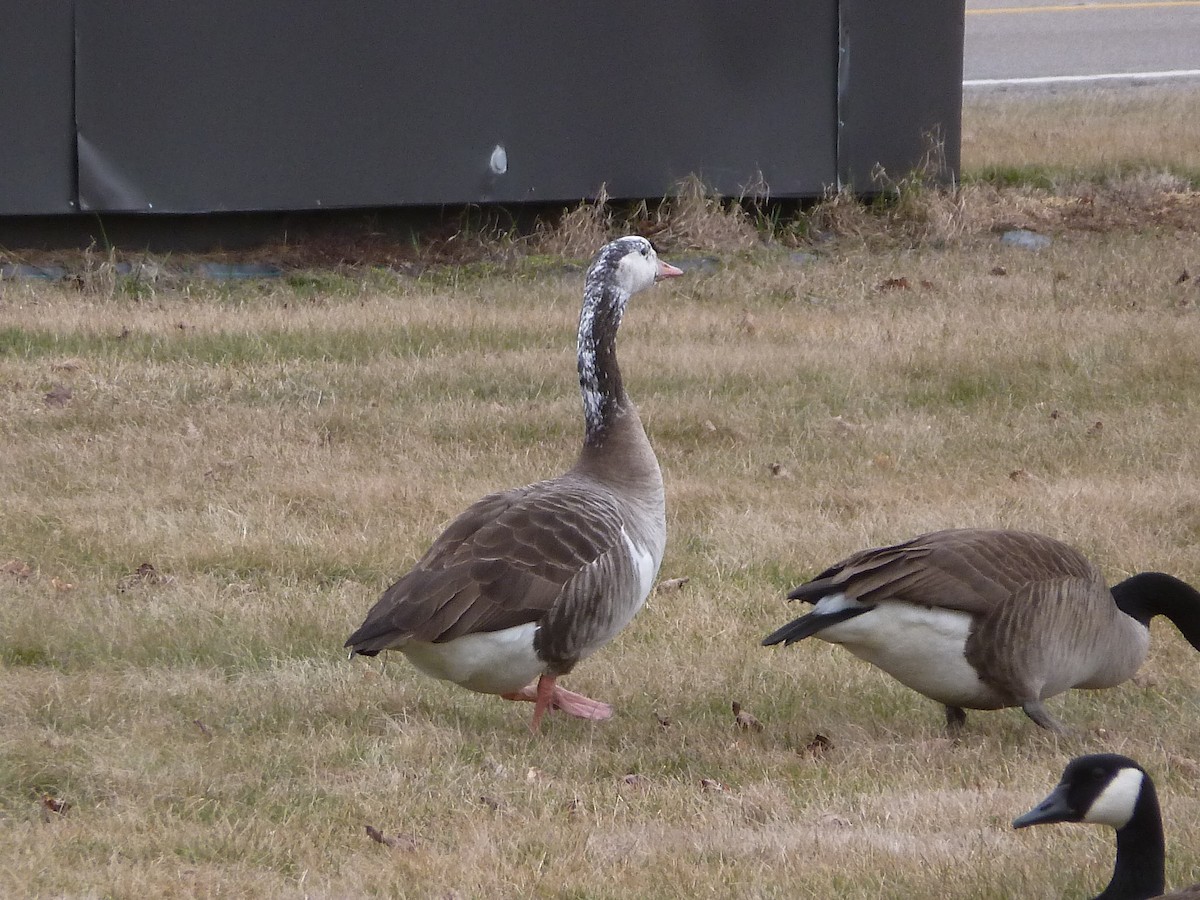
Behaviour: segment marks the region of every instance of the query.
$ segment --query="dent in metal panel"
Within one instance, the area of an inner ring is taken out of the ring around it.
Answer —
[[[845,187],[842,177],[842,161],[844,152],[843,143],[844,137],[846,93],[850,80],[850,37],[845,18],[844,3],[838,3],[838,36],[835,114],[836,118],[835,129],[836,187],[839,192]]]
[[[79,175],[79,200],[81,209],[87,211],[153,211],[153,207],[143,191],[80,132],[77,139]]]

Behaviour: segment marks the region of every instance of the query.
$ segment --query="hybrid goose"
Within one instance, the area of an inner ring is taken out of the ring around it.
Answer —
[[[588,271],[578,330],[577,357],[585,423],[583,447],[572,469],[555,478],[483,497],[457,517],[408,573],[386,590],[345,644],[353,654],[372,656],[387,648],[402,651],[420,671],[474,691],[535,703],[531,728],[536,731],[545,712],[554,708],[584,719],[607,719],[612,707],[559,687],[556,680],[617,635],[644,604],[660,566],[666,543],[664,488],[659,466],[635,407],[625,392],[616,356],[616,335],[628,302],[634,294],[682,271],[659,259],[648,239],[629,235],[603,246]]]
[[[1012,822],[1014,828],[1057,822],[1084,822],[1111,826],[1116,832],[1117,850],[1112,878],[1107,888],[1093,900],[1143,900],[1154,897],[1200,899],[1200,883],[1164,896],[1165,847],[1160,808],[1152,780],[1142,767],[1127,757],[1115,754],[1095,754],[1076,758],[1067,764],[1058,786],[1037,806]]]
[[[1200,650],[1200,592],[1168,574],[1139,573],[1109,589],[1098,568],[1074,548],[1042,535],[1017,531],[967,529],[929,533],[900,544],[857,552],[787,595],[816,605],[813,610],[764,638],[763,645],[790,644],[810,636],[841,645],[923,695],[945,705],[948,726],[958,730],[966,721],[965,709],[1021,708],[1039,727],[1064,731],[1043,702],[1071,688],[1107,688],[1132,678],[1148,653],[1150,619],[1166,615],[1193,646]]]

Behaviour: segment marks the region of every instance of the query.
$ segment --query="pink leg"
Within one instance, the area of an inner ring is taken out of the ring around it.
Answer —
[[[610,718],[613,713],[612,706],[557,686],[555,676],[541,675],[535,686],[531,684],[517,692],[501,695],[504,699],[535,702],[535,707],[531,730],[537,732],[542,717],[548,709],[560,709],[570,715],[580,718],[598,721]]]

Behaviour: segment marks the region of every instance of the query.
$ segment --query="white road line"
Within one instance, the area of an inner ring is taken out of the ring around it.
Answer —
[[[1073,75],[963,80],[963,87],[1016,86],[1025,85],[1080,83],[1111,81],[1142,81],[1200,77],[1200,69],[1147,72],[1110,73],[1087,75]]]
[[[1002,15],[1057,12],[1082,12],[1116,10],[1135,10],[1151,8],[1191,7],[1200,6],[1200,0],[1146,0],[1146,2],[1107,2],[1075,3],[1064,5],[1051,5],[1012,7],[988,7],[969,9],[965,11],[966,16],[979,15]]]

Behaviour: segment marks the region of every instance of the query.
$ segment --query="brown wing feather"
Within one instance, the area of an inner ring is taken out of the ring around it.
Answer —
[[[445,641],[471,633],[495,631],[540,620],[558,601],[565,586],[583,569],[621,542],[622,517],[614,498],[593,484],[577,484],[565,477],[487,496],[476,502],[453,521],[412,569],[384,592],[347,644],[360,652],[380,650],[411,638],[430,642]]]
[[[1073,548],[1051,538],[1027,532],[961,529],[927,533],[904,543],[857,552],[791,593],[792,598],[814,600],[838,590],[865,603],[903,601],[985,615],[1004,601],[1024,583],[1063,578],[1100,578],[1099,573],[1087,558]]]

